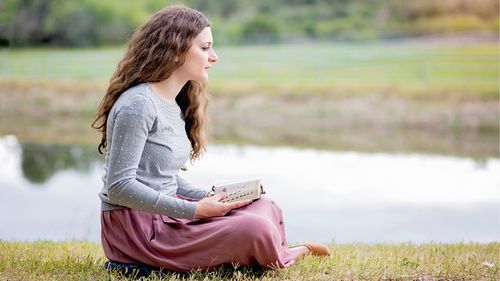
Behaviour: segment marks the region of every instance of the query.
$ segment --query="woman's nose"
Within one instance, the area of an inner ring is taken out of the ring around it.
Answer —
[[[212,51],[212,53],[209,58],[210,62],[214,63],[218,61],[218,57],[216,53],[214,52],[216,51]]]

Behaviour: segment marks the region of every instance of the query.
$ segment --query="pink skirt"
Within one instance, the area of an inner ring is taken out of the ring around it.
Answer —
[[[106,256],[109,260],[126,263],[139,263],[174,271],[184,272],[192,270],[200,270],[209,271],[223,264],[236,264],[254,267],[261,267],[274,268],[289,267],[298,257],[288,249],[281,209],[272,201],[263,197],[249,205],[232,211],[225,216],[199,220],[192,220],[174,218],[163,215],[149,213],[131,209],[123,209],[101,212],[101,231],[102,245]]]

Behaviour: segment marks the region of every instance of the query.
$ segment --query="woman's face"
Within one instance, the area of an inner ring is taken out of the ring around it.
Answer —
[[[210,68],[218,59],[218,58],[213,48],[213,40],[210,27],[206,27],[194,38],[191,46],[187,53],[185,63],[177,71],[187,80],[191,80],[203,82],[208,80],[208,73]]]

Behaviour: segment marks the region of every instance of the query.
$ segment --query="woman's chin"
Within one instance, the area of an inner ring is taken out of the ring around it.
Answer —
[[[209,78],[208,74],[206,74],[204,75],[200,76],[202,77],[198,77],[195,79],[192,80],[202,83],[204,83],[208,82]]]

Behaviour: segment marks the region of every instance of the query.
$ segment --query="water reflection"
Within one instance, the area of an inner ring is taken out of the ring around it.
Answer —
[[[249,146],[211,146],[204,158],[181,175],[198,186],[210,186],[215,180],[220,179],[260,176],[271,198],[281,206],[284,211],[290,243],[309,240],[328,242],[418,242],[497,241],[500,233],[498,221],[498,204],[500,200],[500,159],[487,159],[479,162],[466,158],[403,154],[363,154],[352,152],[336,152],[304,149],[255,147]],[[0,225],[9,226],[0,228],[0,239],[13,240],[48,239],[52,240],[77,239],[99,240],[99,203],[97,195],[101,187],[102,163],[94,147],[27,144],[20,144],[15,137],[0,138],[0,193]]]
[[[95,147],[72,145],[74,146],[64,145],[57,145],[29,143],[22,143],[22,170],[25,178],[34,183],[42,183],[46,181],[57,172],[63,170],[72,169],[84,173],[88,173],[90,169],[90,163],[99,158]]]

